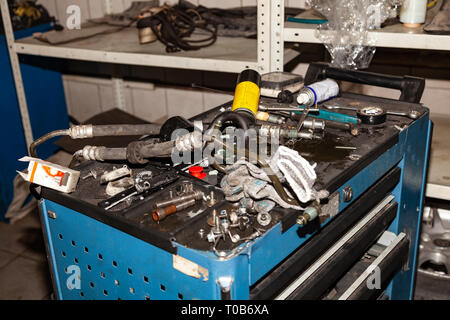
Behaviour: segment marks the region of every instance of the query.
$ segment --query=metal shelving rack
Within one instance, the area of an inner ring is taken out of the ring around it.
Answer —
[[[423,31],[423,27],[415,29],[404,28],[401,24],[395,24],[383,28],[379,30],[370,31],[367,39],[367,43],[375,43],[377,47],[401,48],[408,49],[439,50],[450,50],[450,41],[448,36],[444,35],[440,35],[428,34]],[[316,27],[312,25],[301,24],[293,22],[286,22],[284,25],[284,41],[289,42],[316,43],[321,43],[319,39],[316,36]]]
[[[215,45],[195,52],[183,52],[167,55],[162,44],[156,43],[145,45],[138,45],[136,29],[129,28],[113,34],[97,36],[89,39],[62,45],[50,45],[31,38],[23,39],[17,42],[14,38],[7,0],[0,0],[1,11],[17,92],[26,140],[28,145],[33,141],[32,129],[30,123],[25,95],[18,57],[19,53],[40,56],[119,64],[175,68],[237,73],[246,68],[253,68],[262,73],[283,69],[284,57],[284,44],[281,36],[284,13],[284,1],[258,0],[258,39],[245,39],[220,37]],[[116,106],[120,108],[123,103],[121,92],[121,78],[112,77]],[[111,9],[111,0],[104,0],[107,14]],[[272,24],[278,27],[271,28]]]
[[[316,36],[315,26],[284,22],[284,0],[258,0],[258,35],[257,40],[245,39],[219,38],[215,45],[195,52],[184,52],[167,55],[162,44],[156,43],[142,46],[137,43],[135,30],[124,30],[115,34],[97,36],[94,41],[88,39],[69,44],[54,46],[29,38],[16,41],[14,37],[7,4],[7,0],[0,0],[1,9],[16,87],[26,140],[29,145],[33,139],[18,58],[18,54],[25,54],[59,58],[102,62],[106,63],[175,68],[237,73],[246,68],[253,68],[262,73],[283,70],[284,62],[288,60],[288,52],[284,50],[284,42],[321,43]],[[415,49],[450,50],[450,36],[426,34],[422,28],[411,30],[399,24],[369,32],[369,41],[374,40],[377,46],[385,47]],[[450,200],[450,166],[446,166],[444,161],[434,158],[433,152],[430,163],[430,176],[427,188],[427,196]],[[112,76],[116,107],[123,108],[122,79]],[[435,132],[441,132],[444,141],[447,128],[450,124],[447,118],[435,118]],[[450,154],[450,145],[439,143],[439,153]],[[107,13],[111,12],[111,0],[104,0]],[[439,139],[435,133],[435,142]]]
[[[445,200],[450,200],[450,165],[448,161],[448,156],[450,153],[450,144],[448,138],[450,131],[450,116],[432,114],[432,119],[434,123],[434,131],[432,145],[432,151],[430,157],[428,179],[425,196]],[[450,36],[428,34],[423,31],[423,26],[416,29],[405,28],[401,24],[397,24],[369,32],[367,42],[374,43],[378,47],[382,47],[425,50],[450,50]],[[317,36],[316,26],[291,22],[284,22],[282,34],[284,42],[321,43],[320,39]]]

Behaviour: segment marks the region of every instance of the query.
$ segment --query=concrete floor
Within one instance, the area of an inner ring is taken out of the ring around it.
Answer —
[[[38,300],[49,299],[52,292],[52,288],[49,270],[39,218],[37,210],[20,221],[13,225],[0,222],[0,300]]]

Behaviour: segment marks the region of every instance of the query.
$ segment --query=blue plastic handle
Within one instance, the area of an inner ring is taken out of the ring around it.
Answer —
[[[335,121],[345,123],[350,123],[357,124],[359,123],[359,119],[357,117],[349,115],[323,110],[321,110],[317,113],[319,114],[309,113],[308,116],[311,117],[327,120]],[[299,114],[302,113],[303,108],[299,108],[299,112],[296,111],[294,112]]]

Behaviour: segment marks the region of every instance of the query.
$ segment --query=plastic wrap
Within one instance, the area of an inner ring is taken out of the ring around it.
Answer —
[[[374,40],[369,37],[368,31],[380,28],[382,23],[390,17],[393,7],[399,4],[400,0],[347,0],[343,1],[333,0],[306,0],[311,7],[327,17],[328,23],[319,25],[316,35],[325,46],[331,55],[332,61],[332,65],[340,68],[351,69],[363,69],[368,67],[373,57],[376,50]]]

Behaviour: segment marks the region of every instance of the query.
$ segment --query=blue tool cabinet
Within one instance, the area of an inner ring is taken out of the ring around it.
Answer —
[[[60,68],[60,63],[56,60],[45,59],[28,56],[21,56],[21,69],[33,132],[35,138],[40,137],[50,131],[67,127],[69,123]],[[13,180],[16,175],[16,170],[25,169],[27,164],[16,161],[29,153],[26,145],[23,130],[6,41],[4,35],[0,35],[0,60],[1,86],[0,95],[2,114],[0,129],[3,146],[0,157],[0,220],[3,220],[6,211],[13,196]],[[24,30],[15,32],[15,38],[18,39],[30,36],[36,32],[44,32],[52,29],[49,23]],[[44,158],[48,157],[56,151],[57,147],[50,143],[42,147],[39,155]]]
[[[384,129],[392,134],[383,144],[381,149],[367,141],[367,156],[363,154],[346,172],[345,179],[335,180],[333,192],[339,198],[338,213],[319,223],[317,229],[305,233],[295,222],[295,216],[287,215],[270,226],[262,236],[248,243],[243,243],[228,256],[220,257],[210,250],[201,250],[190,247],[189,243],[181,240],[183,235],[169,238],[167,247],[142,235],[146,232],[144,227],[138,227],[135,232],[128,232],[129,223],[125,222],[119,224],[111,223],[110,217],[89,214],[88,205],[74,206],[66,196],[45,189],[39,194],[42,219],[55,291],[58,299],[234,299],[242,300],[276,297],[274,293],[267,295],[263,291],[282,280],[281,265],[287,273],[293,266],[292,260],[298,254],[312,246],[315,238],[326,237],[351,215],[366,205],[364,215],[389,196],[394,198],[390,202],[391,218],[379,220],[386,224],[386,229],[396,235],[403,235],[407,241],[402,264],[387,281],[383,292],[389,299],[412,299],[416,258],[423,200],[423,194],[431,128],[428,109],[414,104],[422,109],[421,116],[404,127],[389,126]],[[345,99],[374,99],[355,95],[343,95]],[[345,190],[352,187],[353,194],[350,199],[344,199]],[[401,104],[392,100],[379,98],[382,103]],[[291,281],[298,279],[296,274]],[[377,228],[381,222],[373,225]],[[390,181],[387,188],[385,181]],[[330,247],[336,242],[332,240]]]

